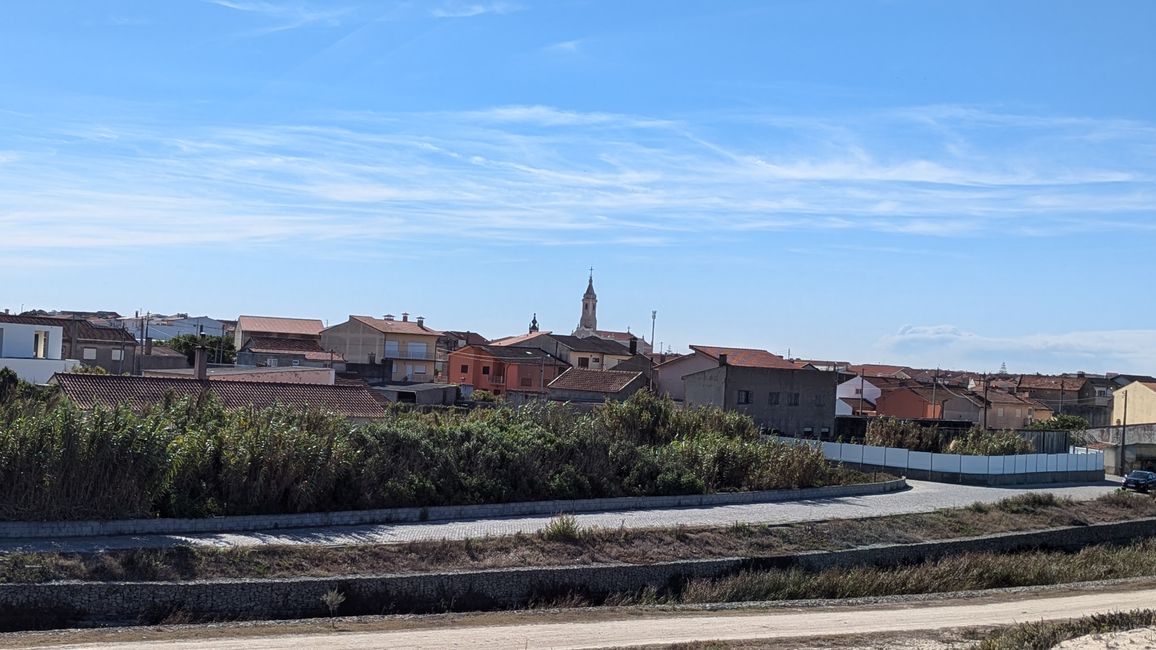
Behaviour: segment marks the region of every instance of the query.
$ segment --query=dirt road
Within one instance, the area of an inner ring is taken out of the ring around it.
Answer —
[[[1022,594],[980,600],[962,600],[852,607],[718,612],[649,613],[621,619],[590,622],[530,622],[525,624],[467,625],[450,624],[437,628],[260,636],[245,636],[198,639],[155,639],[134,643],[122,638],[115,645],[122,648],[162,648],[166,650],[255,650],[322,647],[338,650],[465,648],[495,649],[524,648],[574,649],[631,646],[713,640],[805,638],[822,635],[849,635],[1008,624],[1027,621],[1078,617],[1094,613],[1152,607],[1156,600],[1156,589],[1147,584],[1135,589],[1033,596]],[[54,647],[75,650],[108,647],[97,643]]]

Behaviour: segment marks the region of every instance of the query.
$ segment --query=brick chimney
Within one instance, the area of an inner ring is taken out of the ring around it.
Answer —
[[[402,322],[408,322],[409,314],[408,312],[403,312],[402,315]]]
[[[416,318],[416,322],[419,327],[424,327],[425,316],[419,316],[417,317]]]
[[[152,356],[153,344],[153,339],[150,337],[146,337],[144,344],[144,355],[148,356]]]
[[[719,366],[724,366],[728,365],[728,356],[725,352],[721,354],[719,354],[718,359]]]
[[[386,321],[393,321],[395,318],[393,314],[385,314],[383,318]]]

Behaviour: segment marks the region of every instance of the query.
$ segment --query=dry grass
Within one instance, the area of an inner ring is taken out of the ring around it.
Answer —
[[[1094,634],[1104,634],[1129,630],[1145,627],[1156,626],[1156,610],[1138,610],[1130,612],[1117,612],[1061,621],[1047,621],[1023,624],[999,630],[975,646],[975,650],[1047,650],[1067,640]],[[1104,644],[1106,648],[1115,646]]]
[[[1141,495],[1114,493],[1092,501],[1076,502],[1040,494],[1018,497],[996,504],[867,519],[841,520],[775,526],[739,523],[727,527],[701,528],[679,527],[662,529],[578,528],[576,536],[539,533],[452,541],[428,541],[403,544],[334,547],[312,546],[263,546],[220,549],[192,547],[114,551],[95,554],[35,553],[0,556],[0,582],[43,582],[55,580],[184,580],[218,578],[258,578],[400,573],[621,562],[639,564],[688,559],[772,555],[808,550],[834,550],[881,543],[904,543],[1105,522],[1156,516],[1156,499]]]

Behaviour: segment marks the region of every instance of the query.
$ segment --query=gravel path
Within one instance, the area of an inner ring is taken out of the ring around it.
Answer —
[[[368,650],[376,648],[438,649],[453,648],[501,649],[518,648],[585,649],[699,642],[713,640],[731,641],[755,639],[803,639],[820,635],[843,636],[922,631],[926,637],[934,634],[928,631],[977,626],[1005,625],[1028,621],[1063,619],[1113,611],[1125,611],[1149,605],[1156,597],[1153,589],[993,598],[986,601],[959,601],[924,604],[786,609],[768,612],[713,612],[633,615],[614,620],[583,620],[578,612],[574,622],[532,622],[486,625],[445,625],[430,629],[390,630],[203,639],[172,638],[164,641],[118,642],[119,648],[167,648],[171,650],[270,650],[277,648],[330,648],[336,650]],[[60,645],[70,650],[96,650],[107,646],[96,643]],[[1103,645],[1086,645],[1079,648],[1107,647]],[[1145,644],[1122,647],[1152,647]]]
[[[651,527],[728,525],[739,522],[776,524],[926,512],[942,508],[966,506],[976,502],[992,502],[1026,492],[1050,492],[1080,500],[1091,499],[1116,489],[1118,484],[1109,482],[1088,486],[1062,487],[1019,487],[997,488],[965,486],[910,480],[911,489],[903,492],[877,495],[791,502],[576,514],[575,518],[583,526],[643,528]],[[0,540],[0,554],[37,551],[84,552],[112,549],[169,547],[181,545],[234,546],[315,544],[330,545],[400,543],[422,540],[455,539],[537,532],[551,517],[534,516],[435,522],[292,529],[243,533],[114,536],[108,537]]]

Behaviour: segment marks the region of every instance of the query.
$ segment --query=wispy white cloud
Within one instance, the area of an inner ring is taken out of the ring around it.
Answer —
[[[350,13],[353,9],[346,7],[321,9],[302,2],[263,0],[202,0],[204,2],[237,11],[260,16],[270,20],[270,24],[260,29],[255,33],[269,33],[294,29],[310,25],[318,24],[331,27],[340,24],[340,19]]]
[[[1156,330],[1105,330],[1056,333],[1040,333],[1012,336],[990,336],[967,331],[951,325],[907,326],[880,341],[882,350],[909,358],[930,358],[956,362],[966,367],[995,369],[1005,361],[1014,373],[1018,362],[1019,368],[1044,369],[1070,369],[1075,365],[1094,371],[1139,371],[1156,365]]]
[[[0,229],[0,253],[24,254],[37,249],[219,244],[268,245],[303,239],[322,241],[476,241],[572,245],[590,241],[655,246],[784,231],[874,232],[923,237],[1044,237],[1110,230],[1151,234],[1156,228],[1155,132],[1146,136],[1143,125],[1130,124],[1135,137],[1125,140],[1068,139],[1057,148],[1048,129],[1038,132],[966,112],[952,117],[959,154],[944,150],[940,127],[919,131],[923,117],[869,116],[843,120],[777,115],[660,117],[566,110],[548,106],[509,106],[473,111],[409,114],[344,114],[309,125],[167,125],[70,123],[13,115],[0,130]],[[899,118],[917,144],[895,143],[887,136]],[[1095,130],[1095,124],[1080,120],[1079,130]],[[716,127],[725,119],[726,136]]]
[[[486,14],[506,14],[515,12],[524,9],[519,5],[514,3],[501,1],[491,2],[459,2],[446,3],[432,10],[431,15],[437,18],[462,18],[473,17]]]
[[[571,54],[577,53],[580,49],[584,39],[573,39],[554,43],[547,46],[543,49],[548,52]]]

